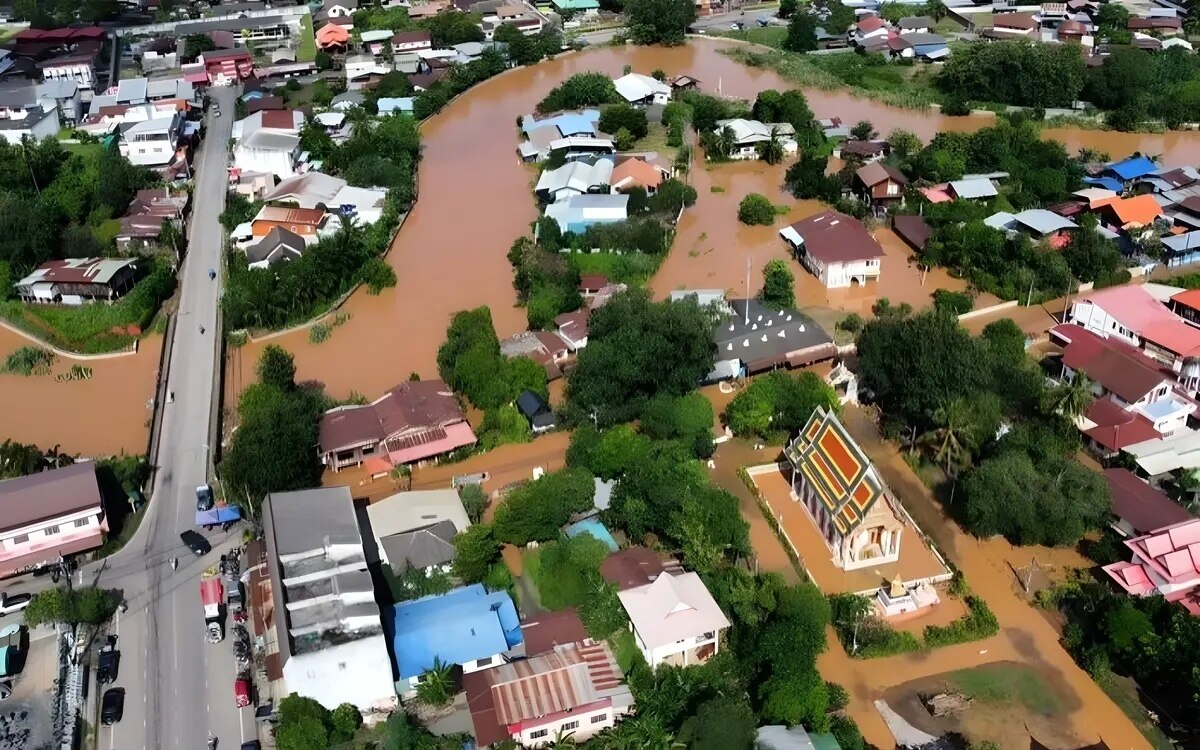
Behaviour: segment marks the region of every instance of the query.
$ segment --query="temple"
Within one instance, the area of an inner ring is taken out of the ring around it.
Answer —
[[[900,558],[901,537],[905,526],[897,517],[890,492],[876,470],[832,412],[818,407],[805,426],[784,451],[791,468],[791,487],[796,497],[805,508],[830,549],[836,566],[847,571],[895,562]]]
[[[1124,544],[1132,551],[1132,562],[1118,562],[1104,566],[1105,572],[1129,594],[1140,596],[1162,595],[1169,601],[1178,602],[1194,615],[1200,615],[1200,520],[1192,519],[1154,530],[1146,534],[1125,540]]]

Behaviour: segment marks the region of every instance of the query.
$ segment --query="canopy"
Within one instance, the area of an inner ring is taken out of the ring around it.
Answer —
[[[214,525],[223,523],[236,521],[241,518],[240,508],[234,506],[218,506],[206,511],[196,511],[196,525],[201,526]]]

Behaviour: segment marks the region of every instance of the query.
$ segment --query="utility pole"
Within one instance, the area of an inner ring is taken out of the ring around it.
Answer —
[[[746,262],[746,295],[744,307],[745,312],[744,319],[744,324],[749,325],[749,303],[751,296],[750,289],[751,265],[751,259],[749,255],[747,255]]]

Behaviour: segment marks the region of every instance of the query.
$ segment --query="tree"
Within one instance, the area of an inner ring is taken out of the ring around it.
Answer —
[[[504,404],[486,412],[480,428],[480,441],[485,450],[490,450],[500,445],[511,443],[520,443],[529,442],[532,438],[531,426],[529,422],[517,407],[513,404]]]
[[[469,42],[481,42],[485,40],[484,34],[481,27],[476,22],[477,17],[469,13],[453,10],[439,13],[426,21],[431,37],[432,44],[437,48],[447,48],[457,44]]]
[[[351,741],[363,723],[361,712],[351,703],[341,703],[330,713],[330,731],[329,740],[332,745]]]
[[[836,411],[838,407],[837,393],[815,373],[803,372],[794,376],[780,370],[753,379],[748,386],[740,390],[726,408],[722,419],[737,436],[757,435],[771,444],[782,444],[794,432],[803,426],[817,407]]]
[[[458,491],[459,497],[472,524],[479,524],[482,518],[488,502],[487,496],[480,484],[468,483],[460,486]]]
[[[796,198],[821,200],[828,203],[835,203],[841,198],[841,185],[836,177],[826,175],[827,157],[817,156],[806,151],[801,158],[789,166],[785,174],[784,183],[787,188]]]
[[[622,129],[626,130],[635,141],[647,136],[648,130],[648,123],[645,110],[636,108],[624,103],[620,103],[603,107],[597,126],[602,132],[615,134]]]
[[[683,44],[688,27],[696,20],[696,7],[690,0],[626,0],[625,13],[629,30],[629,38],[636,44],[650,45],[657,44],[672,46]]]
[[[545,543],[538,548],[535,580],[542,605],[552,611],[585,603],[599,584],[599,566],[609,553],[609,549],[605,543],[588,533],[584,533],[573,537],[566,537]]]
[[[1006,40],[990,44],[967,47],[951,58],[937,75],[936,84],[947,96],[963,101],[972,100],[991,101],[1031,107],[1069,107],[1078,97],[1084,86],[1085,63],[1082,57],[1068,45],[1048,45],[1022,40]]]
[[[492,564],[500,557],[501,544],[496,540],[491,526],[481,523],[474,524],[456,535],[454,540],[455,554],[453,565],[454,574],[465,583],[477,583],[485,579]]]
[[[973,452],[978,447],[974,427],[974,415],[969,405],[963,399],[957,399],[936,410],[933,416],[934,428],[922,435],[920,442],[931,449],[934,460],[941,465],[948,475],[954,476],[958,470],[969,463]]]
[[[1075,372],[1072,377],[1061,382],[1047,393],[1046,409],[1050,412],[1060,414],[1074,421],[1080,418],[1089,409],[1095,398],[1093,382],[1083,370]]]
[[[1098,286],[1105,286],[1128,281],[1128,272],[1125,268],[1124,257],[1114,242],[1098,233],[1098,222],[1093,215],[1085,215],[1081,221],[1079,230],[1071,234],[1069,241],[1062,254],[1073,275],[1082,282],[1096,282]]]
[[[496,510],[493,526],[496,539],[505,543],[523,546],[532,541],[544,541],[557,538],[561,528],[573,514],[592,508],[594,489],[593,477],[587,472],[570,467],[556,472],[551,472],[511,491]]]
[[[315,700],[292,693],[280,701],[278,710],[279,720],[275,728],[275,743],[278,750],[321,750],[329,747],[329,735],[332,724],[331,712]]]
[[[183,55],[186,60],[194,60],[200,56],[203,52],[213,51],[217,49],[214,41],[206,34],[194,34],[183,37],[185,45]]]
[[[116,593],[93,586],[78,588],[63,586],[44,590],[33,595],[23,614],[25,624],[31,628],[47,623],[59,623],[73,626],[82,624],[99,625],[110,619],[116,611],[120,600]]]
[[[711,400],[696,392],[677,397],[657,396],[650,400],[639,421],[641,431],[655,440],[677,440],[686,445],[691,446],[696,457],[703,459],[709,458],[714,452],[713,435],[714,418]]]
[[[416,689],[418,700],[431,707],[440,707],[449,704],[457,692],[454,676],[453,665],[443,664],[439,658],[435,657],[432,667],[422,675],[422,678]]]
[[[795,12],[791,15],[783,45],[784,49],[793,52],[803,53],[818,50],[818,43],[816,32],[818,21],[810,12]],[[791,0],[794,7],[796,2]],[[783,8],[781,4],[781,17]]]
[[[750,225],[761,225],[768,226],[774,223],[776,216],[775,208],[768,198],[758,193],[751,193],[743,198],[738,207],[738,218],[742,223]]]
[[[970,311],[975,304],[969,294],[942,289],[938,289],[932,294],[935,309],[956,317]]]
[[[785,150],[781,134],[778,127],[772,126],[770,131],[768,140],[758,145],[759,158],[769,164],[774,165],[782,162],[785,156]]]
[[[782,19],[789,19],[796,12],[798,5],[797,0],[781,0],[781,1],[778,11],[778,17]]]
[[[898,128],[892,130],[887,137],[887,144],[892,155],[902,162],[906,161],[913,155],[920,151],[922,147],[922,143],[919,137],[913,133],[903,129]]]
[[[862,120],[855,124],[850,131],[850,135],[853,139],[869,141],[878,137],[878,133],[871,122],[867,120]]]
[[[263,350],[256,368],[259,379],[262,383],[287,391],[295,387],[295,381],[296,369],[293,355],[282,347],[274,344],[269,344]]]
[[[537,112],[543,113],[597,106],[622,101],[610,77],[602,73],[579,73],[571,76],[550,91],[537,106]]]
[[[777,258],[769,261],[763,267],[764,286],[760,294],[761,301],[766,305],[783,310],[793,309],[795,305],[794,284],[794,276],[787,262]]]

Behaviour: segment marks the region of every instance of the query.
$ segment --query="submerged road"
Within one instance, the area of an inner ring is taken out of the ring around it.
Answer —
[[[99,728],[98,748],[164,750],[204,748],[210,731],[218,736],[220,748],[234,748],[255,737],[252,708],[236,709],[233,691],[235,672],[231,638],[217,645],[206,644],[198,581],[204,568],[216,564],[221,553],[239,543],[241,530],[208,535],[215,549],[199,559],[180,542],[180,532],[194,527],[195,487],[207,483],[210,449],[208,438],[218,340],[217,311],[222,277],[210,280],[208,271],[221,268],[224,236],[218,221],[226,195],[227,143],[231,135],[236,89],[212,88],[209,95],[223,113],[219,118],[209,111],[205,141],[197,152],[188,251],[180,272],[181,293],[168,372],[174,402],[165,405],[154,493],[138,531],[123,549],[100,566],[99,586],[122,590],[130,607],[114,624],[123,658],[115,686],[126,689],[124,717],[116,726]],[[86,584],[95,574],[85,570],[81,578]],[[178,570],[171,570],[170,558],[179,558]]]

